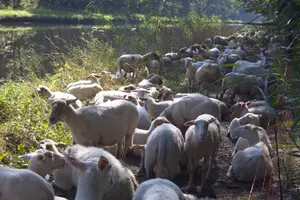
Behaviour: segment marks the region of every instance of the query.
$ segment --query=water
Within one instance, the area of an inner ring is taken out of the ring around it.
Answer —
[[[228,35],[232,33],[234,29],[233,27],[226,27],[219,30],[201,30],[189,35],[185,34],[184,31],[178,28],[164,28],[159,31],[150,32],[148,29],[131,26],[120,26],[112,28],[111,26],[89,26],[85,25],[77,26],[72,26],[68,25],[64,26],[42,25],[26,26],[9,26],[0,26],[0,78],[7,77],[9,71],[20,70],[18,71],[26,70],[27,60],[30,59],[39,64],[41,68],[38,75],[43,76],[47,73],[54,73],[54,65],[50,57],[59,53],[67,54],[69,45],[75,46],[82,45],[83,41],[91,37],[95,37],[112,45],[118,55],[126,53],[145,53],[151,51],[155,51],[161,54],[172,51],[170,49],[176,49],[196,43],[201,43],[205,38],[219,34]],[[119,39],[121,35],[122,40]]]

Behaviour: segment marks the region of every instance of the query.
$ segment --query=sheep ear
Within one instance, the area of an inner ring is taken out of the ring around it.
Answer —
[[[195,120],[190,120],[192,121],[188,121],[184,123],[184,126],[191,126],[195,124]]]
[[[72,165],[76,168],[81,169],[79,170],[84,170],[86,167],[85,163],[73,157],[71,157],[68,155],[64,153],[64,158],[65,162],[69,164],[70,166]]]
[[[70,99],[66,101],[66,105],[69,105],[76,102],[78,99],[79,98],[74,98],[76,99]]]
[[[68,145],[67,144],[62,142],[59,142],[54,145],[58,148],[66,148]]]
[[[19,156],[17,157],[23,160],[30,160],[32,157],[34,153],[30,153],[28,154],[27,154]]]
[[[108,159],[103,156],[101,156],[98,161],[98,169],[99,169],[103,170],[109,166],[109,161],[107,160]]]
[[[245,104],[245,106],[246,106],[250,105],[251,101],[247,101]]]
[[[214,122],[216,118],[212,117],[214,118],[212,118],[207,122],[210,123]]]

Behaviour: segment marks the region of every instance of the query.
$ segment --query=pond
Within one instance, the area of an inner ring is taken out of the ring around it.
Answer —
[[[110,44],[115,50],[118,56],[125,53],[146,53],[150,51],[155,51],[161,54],[169,52],[173,49],[177,49],[186,46],[197,43],[201,43],[204,39],[218,34],[225,35],[231,34],[236,29],[232,25],[224,27],[196,31],[192,33],[186,34],[185,31],[179,28],[169,27],[160,28],[159,31],[149,31],[149,28],[145,28],[134,25],[112,26],[113,25],[99,26],[90,26],[86,25],[76,26],[67,25],[63,26],[46,25],[18,26],[9,25],[0,26],[0,78],[8,77],[8,73],[17,70],[26,71],[27,65],[26,61],[29,55],[32,60],[36,55],[36,62],[40,65],[39,76],[43,76],[47,73],[54,73],[54,65],[50,56],[59,53],[67,54],[69,46],[80,46],[84,41],[92,37],[96,37],[102,41]],[[13,74],[10,78],[14,78]]]

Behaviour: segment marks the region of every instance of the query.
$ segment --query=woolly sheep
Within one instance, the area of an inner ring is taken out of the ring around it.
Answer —
[[[217,64],[213,63],[205,63],[199,68],[197,70],[195,74],[195,82],[200,85],[200,90],[201,92],[205,84],[207,84],[210,89],[211,84],[216,81],[221,77],[221,71]]]
[[[206,187],[206,180],[208,179],[211,169],[213,163],[216,158],[217,153],[220,145],[221,139],[220,133],[221,131],[221,126],[217,118],[209,114],[201,114],[194,120],[189,121],[184,124],[186,126],[190,126],[186,132],[185,139],[184,148],[185,152],[188,156],[190,169],[189,170],[189,178],[188,191],[191,191],[195,189],[193,174],[199,160],[200,159],[204,158],[202,169],[202,179],[201,190]]]
[[[170,123],[166,118],[162,117],[157,117],[157,118],[153,120],[149,129],[148,130],[144,130],[137,128],[135,130],[133,137],[133,145],[134,143],[133,150],[133,154],[136,156],[141,156],[140,150],[138,146],[135,145],[145,145],[149,136],[155,128],[159,126],[164,123]]]
[[[186,74],[188,81],[188,87],[190,88],[194,85],[195,81],[195,76],[197,69],[198,69],[206,62],[204,61],[199,61],[195,63],[192,63],[192,61],[196,61],[193,59],[188,57],[183,59],[180,61],[184,61],[184,67],[186,70]]]
[[[43,178],[34,172],[27,169],[17,169],[6,167],[0,167],[0,183],[1,181],[0,188],[1,194],[0,198],[3,200],[22,200],[26,199],[43,200],[47,199],[48,200],[54,200],[54,191],[51,185]]]
[[[130,92],[134,90],[136,90],[136,86],[132,84],[124,86],[123,86],[118,89],[118,91],[125,92]]]
[[[72,82],[70,86],[70,83],[66,89],[67,92],[72,94],[73,95],[77,98],[81,100],[86,100],[86,99],[94,97],[97,93],[103,90],[103,89],[97,79],[94,75],[91,75],[89,78],[91,79],[90,82],[82,82],[82,81],[74,83],[73,85]]]
[[[65,166],[65,162],[63,158],[63,155],[58,152],[54,152],[47,150],[43,149],[39,149],[35,151],[36,152],[26,154],[18,157],[24,160],[30,160],[28,167],[28,169],[38,174],[42,177],[44,177],[51,172],[56,169],[62,168]]]
[[[164,110],[160,115],[161,116],[165,117],[173,124],[179,128],[182,132],[183,133],[185,133],[186,128],[184,127],[184,123],[190,120],[194,120],[195,119],[200,115],[206,113],[206,114],[210,114],[216,117],[219,121],[221,120],[221,116],[220,109],[217,103],[212,100],[208,97],[201,94],[194,93],[194,94],[189,95],[181,98],[176,102],[175,102]]]
[[[262,87],[263,83],[263,79],[261,77],[257,77],[253,75],[247,75],[239,73],[232,72],[227,74],[226,74],[222,80],[222,85],[221,87],[222,89],[220,93],[220,97],[219,99],[222,100],[225,92],[228,89],[227,93],[232,95],[233,99],[235,94],[245,94],[252,95],[258,92],[258,89],[254,86]],[[219,95],[217,95],[217,99],[218,97]]]
[[[253,113],[258,115],[260,120],[260,126],[265,129],[267,129],[269,125],[269,123],[273,122],[275,118],[275,116],[271,108],[266,101],[250,101],[246,102],[240,102],[233,105],[230,109],[231,113],[232,113],[230,117],[231,119],[238,118],[243,116],[247,113]]]
[[[108,91],[102,91],[96,94],[94,98],[89,102],[90,105],[101,104],[109,100],[114,101],[112,100],[122,99],[124,96],[125,95],[129,94],[126,92],[111,90]]]
[[[169,101],[155,102],[154,98],[148,97],[145,102],[145,107],[149,114],[150,114],[151,118],[156,118],[168,107],[172,104],[173,104],[173,101]]]
[[[243,45],[240,46],[235,49],[226,49],[224,52],[224,54],[230,54],[228,55],[232,54],[235,54],[239,56],[241,58],[239,59],[244,59],[246,56],[247,55],[243,48]]]
[[[139,120],[137,126],[137,128],[146,130],[147,129],[149,128],[151,124],[151,120],[149,115],[147,111],[144,107],[139,105],[138,99],[137,99],[138,97],[132,94],[127,94],[129,95],[124,95],[124,99],[129,101],[135,104],[139,112]]]
[[[204,40],[204,44],[208,46],[208,47],[212,47],[213,43],[213,42],[212,38],[207,38]]]
[[[213,40],[214,45],[218,44],[221,45],[225,46],[228,45],[228,41],[229,42],[235,38],[234,36],[226,37],[222,36],[218,36],[218,35],[214,37]]]
[[[244,126],[243,129],[239,131],[240,135],[239,136],[248,140],[249,142],[249,147],[243,150],[238,151],[234,156],[232,160],[232,164],[229,168],[227,174],[228,177],[233,177],[233,173],[239,181],[252,182],[255,177],[255,181],[259,181],[265,178],[270,177],[273,169],[273,164],[268,151],[267,145],[263,142],[259,142],[259,134],[255,131],[251,131],[251,127],[250,129],[249,126]],[[251,132],[249,135],[249,130]]]
[[[148,137],[146,145],[144,162],[147,176],[147,180],[155,177],[154,168],[157,164],[156,177],[162,178],[166,178],[172,180],[180,173],[180,164],[183,160],[184,154],[184,139],[181,132],[178,128],[173,125],[169,123],[164,123],[156,127]]]
[[[252,134],[253,132],[257,132],[259,137],[259,141],[261,141],[265,143],[268,149],[268,151],[270,155],[273,154],[273,149],[270,141],[267,134],[266,130],[256,125],[250,124],[244,124],[246,125],[241,125],[232,131],[233,132],[232,135],[237,136],[241,135],[240,134],[240,131],[244,131],[246,128],[248,134]],[[234,156],[237,151],[242,150],[248,147],[249,147],[249,142],[247,139],[240,137],[239,137],[236,144],[235,148],[232,154],[232,158]]]
[[[51,104],[55,101],[60,99],[65,101],[67,100],[77,98],[74,95],[62,92],[53,92],[47,87],[43,85],[39,85],[36,89],[35,87],[35,92],[39,95],[43,97],[49,98],[48,99],[48,103]],[[78,108],[82,106],[82,104],[80,100],[79,99],[74,103],[71,105],[75,108]]]
[[[144,65],[152,60],[160,60],[159,56],[155,53],[151,52],[148,53],[144,55],[136,54],[127,54],[121,55],[118,59],[117,64],[118,62],[118,71],[120,74],[123,69],[125,73],[125,74],[134,72],[135,74],[135,71],[144,66]],[[128,67],[129,66],[131,67]]]
[[[221,118],[222,120],[226,120],[229,119],[229,110],[226,104],[223,102],[219,100],[214,98],[209,98],[219,105],[220,110],[221,114]]]
[[[133,200],[170,200],[168,199],[177,200],[211,200],[211,198],[205,197],[207,198],[202,198],[198,199],[198,198],[192,195],[183,194],[179,187],[172,182],[166,179],[156,178],[154,179],[148,180],[142,183],[137,189],[134,195]]]
[[[117,199],[132,200],[134,193],[134,185],[131,180],[132,180],[132,173],[128,173],[129,170],[123,167],[121,163],[112,155],[100,148],[92,147],[85,147],[77,145],[66,150],[64,158],[72,170],[73,178],[77,180],[77,190],[75,200],[93,200],[97,199],[102,200],[110,200]],[[90,188],[94,188],[92,192]]]
[[[132,149],[132,139],[134,131],[138,123],[139,118],[139,114],[138,110],[134,104],[125,100],[117,100],[97,105],[91,105],[82,107],[76,110],[69,106],[72,100],[66,101],[67,102],[61,100],[52,103],[52,109],[49,120],[51,124],[55,124],[60,121],[64,121],[70,130],[74,140],[77,144],[81,144],[87,146],[108,146],[118,143],[118,148],[117,157],[120,158],[120,157],[124,158],[127,152],[128,148]],[[123,153],[121,157],[122,147],[122,140],[125,136],[125,145]]]
[[[157,75],[153,75],[150,79],[143,79],[139,84],[138,82],[138,87],[141,88],[147,89],[156,85],[157,83],[157,85],[161,85],[163,82],[163,78],[161,76]]]

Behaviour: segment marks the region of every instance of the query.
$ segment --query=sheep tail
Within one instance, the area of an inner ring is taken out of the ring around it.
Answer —
[[[166,142],[168,142],[163,139],[165,137],[161,137],[163,138],[159,141],[158,151],[157,158],[157,172],[156,177],[161,177],[162,179],[161,175],[161,171],[162,173],[163,167],[165,165],[163,165],[165,157],[166,150],[165,146],[166,148]]]

